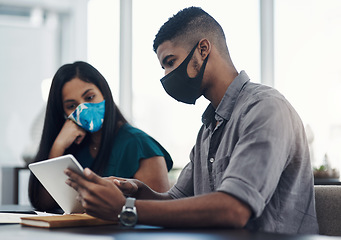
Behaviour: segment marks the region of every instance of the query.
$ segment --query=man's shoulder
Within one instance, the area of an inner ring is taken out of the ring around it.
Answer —
[[[272,87],[257,83],[249,82],[248,82],[242,90],[238,98],[239,105],[240,104],[244,105],[249,105],[260,104],[268,102],[269,103],[273,103],[290,106],[291,109],[291,105],[289,102],[282,93],[281,93],[276,89]]]
[[[260,83],[248,82],[245,86],[243,90],[245,94],[250,95],[248,96],[253,96],[261,98],[273,97],[274,98],[280,98],[280,99],[284,98],[283,94],[273,87],[265,85]]]

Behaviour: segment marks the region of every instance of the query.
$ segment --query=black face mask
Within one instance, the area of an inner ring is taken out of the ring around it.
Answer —
[[[201,89],[201,85],[205,68],[209,56],[206,57],[200,70],[197,76],[193,78],[189,77],[187,71],[187,67],[191,59],[198,44],[198,42],[183,62],[174,70],[168,74],[160,80],[165,90],[170,96],[179,101],[189,104],[195,104],[196,100],[202,95]]]

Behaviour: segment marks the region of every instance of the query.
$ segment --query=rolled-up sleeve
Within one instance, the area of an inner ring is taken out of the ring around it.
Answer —
[[[290,109],[282,99],[266,98],[261,99],[255,99],[254,103],[249,105],[241,111],[242,115],[238,116],[240,124],[237,129],[239,138],[231,155],[230,162],[224,173],[220,184],[216,190],[227,193],[237,198],[250,206],[253,212],[253,217],[259,217],[262,213],[266,205],[270,200],[277,186],[282,173],[287,164],[288,156],[292,142],[292,125]]]

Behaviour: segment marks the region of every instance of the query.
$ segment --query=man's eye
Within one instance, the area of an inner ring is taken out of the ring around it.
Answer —
[[[175,60],[171,60],[167,62],[168,66],[172,67],[174,64]]]

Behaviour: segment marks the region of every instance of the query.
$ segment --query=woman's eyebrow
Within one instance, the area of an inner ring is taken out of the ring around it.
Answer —
[[[82,95],[83,98],[89,91],[94,90],[92,89],[87,89]]]
[[[62,101],[65,103],[72,102],[76,101],[73,99],[69,99]]]

